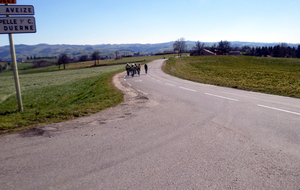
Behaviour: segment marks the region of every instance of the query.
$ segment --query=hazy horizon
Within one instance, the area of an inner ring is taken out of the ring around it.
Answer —
[[[29,44],[15,44],[16,46],[21,45],[26,45],[30,46],[43,45],[43,44],[48,45],[59,45],[82,46],[89,46],[106,45],[131,45],[138,44],[142,45],[153,44],[158,44],[171,43],[175,41],[175,40],[171,41],[158,43],[118,43],[114,43],[96,44],[51,44],[47,43]],[[246,43],[267,44],[279,44],[284,43],[296,45],[300,45],[300,43],[296,43],[278,42],[259,42],[253,41],[255,42],[243,41],[228,41],[232,43],[234,42],[237,43]],[[216,44],[221,41],[221,40],[219,41],[211,42],[207,42],[201,41],[199,42],[211,44],[212,43],[216,43]],[[195,42],[197,41],[187,40],[185,41],[190,42]],[[9,46],[9,44],[5,45],[0,46],[0,47]]]
[[[16,5],[33,5],[34,7],[37,33],[27,34],[14,34],[14,40],[15,44],[19,44],[34,45],[43,43],[50,44],[87,45],[112,44],[153,44],[174,41],[182,37],[189,41],[216,42],[223,40],[232,41],[270,43],[287,43],[300,44],[300,0],[254,0],[250,1],[232,0],[188,0],[184,1],[174,0],[167,0],[161,1],[157,0],[149,1],[128,0],[128,1],[113,0],[109,1],[101,0],[91,0],[87,2],[83,2],[79,0],[67,1],[55,0],[51,1],[29,0],[18,0]],[[7,33],[0,35],[0,46],[8,45],[9,42]],[[7,19],[4,15],[0,17]]]

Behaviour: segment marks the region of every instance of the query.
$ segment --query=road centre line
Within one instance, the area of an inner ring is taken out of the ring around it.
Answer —
[[[298,115],[300,115],[300,113],[295,112],[287,110],[279,109],[280,108],[271,107],[263,105],[258,104],[257,106],[269,109],[271,109],[287,113]],[[216,97],[229,100],[233,101],[237,101],[238,102],[239,100],[231,98],[226,97],[213,94],[208,93],[204,93],[207,95]],[[195,90],[179,86],[179,88],[190,91],[195,92],[197,91]],[[158,82],[161,82],[162,84],[162,81],[156,79],[148,75],[146,75],[150,78]],[[168,83],[164,83],[167,85],[175,87],[175,85]],[[140,92],[146,95],[148,94],[142,91],[138,90]],[[133,86],[132,85],[127,82],[129,86]],[[124,79],[125,81],[127,80],[125,79]]]
[[[175,85],[168,83],[164,83],[167,85],[175,87]]]
[[[153,80],[157,80],[156,79],[148,75],[147,76]]]
[[[183,87],[179,87],[179,88],[190,91],[196,92],[196,90],[191,89]]]
[[[142,91],[137,89],[137,91],[138,91],[144,94],[145,95],[146,95],[148,94]]]
[[[262,107],[275,110],[284,112],[294,114],[296,115],[300,115],[300,113],[290,111],[277,108],[267,106],[258,104],[259,107]]]
[[[221,96],[208,93],[204,93],[207,95],[216,97],[225,99],[235,101],[239,101],[239,100],[226,97]]]

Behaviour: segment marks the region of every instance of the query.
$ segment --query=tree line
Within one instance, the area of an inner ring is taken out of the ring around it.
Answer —
[[[277,57],[296,58],[300,58],[300,45],[298,45],[297,50],[295,47],[291,47],[286,44],[287,43],[283,43],[278,45],[271,47],[273,46],[267,47],[268,46],[262,47],[251,47],[253,48],[247,47],[242,47],[244,48],[243,50],[247,53],[244,55],[255,56],[261,56],[268,57],[266,56]]]
[[[59,55],[58,59],[57,64],[60,70],[60,68],[62,64],[65,70],[65,65],[69,63],[70,63],[70,58],[66,55],[68,54],[63,53]],[[95,61],[95,66],[100,63],[100,52],[98,51],[96,51],[91,54],[91,59]],[[84,55],[79,58],[79,61],[84,62],[84,61],[88,61],[89,59],[88,55]]]
[[[260,56],[268,57],[266,56],[275,57],[297,58],[300,58],[300,46],[299,44],[297,48],[288,46],[286,43],[282,43],[275,46],[266,47],[251,47],[247,46],[237,47],[232,47],[230,42],[221,40],[218,44],[214,44],[211,46],[205,46],[205,43],[203,43],[199,41],[195,42],[195,44],[192,49],[192,51],[187,51],[187,47],[186,42],[184,38],[179,38],[181,39],[176,40],[173,44],[174,51],[177,50],[180,57],[182,53],[190,53],[194,51],[198,53],[198,55],[201,55],[201,51],[204,49],[210,50],[210,51],[218,54],[222,54],[224,55],[229,54],[230,51],[238,51],[242,52],[243,55],[254,56]]]

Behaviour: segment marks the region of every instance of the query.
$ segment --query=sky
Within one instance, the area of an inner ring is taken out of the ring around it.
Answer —
[[[54,44],[90,45],[103,44],[130,44],[134,43],[147,44],[160,43],[174,41],[182,37],[186,40],[206,42],[217,42],[222,40],[233,41],[258,42],[292,43],[296,44],[300,43],[300,0],[152,0],[150,1],[140,0],[26,0],[17,0],[17,5],[34,5],[37,32],[28,34],[14,34],[14,43],[32,45],[43,43]],[[7,34],[0,34],[0,46],[9,45],[9,39]]]

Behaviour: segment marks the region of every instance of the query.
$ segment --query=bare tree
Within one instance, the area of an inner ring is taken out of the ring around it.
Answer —
[[[176,50],[178,51],[178,55],[181,56],[181,55],[184,51],[186,47],[187,47],[186,42],[184,38],[181,38],[177,40],[173,43],[174,52]]]
[[[60,70],[60,65],[63,64],[64,66],[64,70],[65,68],[65,64],[69,63],[69,59],[68,56],[64,53],[60,54],[60,55],[58,59],[57,66],[58,64]]]
[[[231,45],[230,42],[226,41],[220,41],[218,45],[217,49],[222,51],[222,52],[226,54],[227,53],[229,53],[231,47],[229,46]]]
[[[97,63],[97,61],[99,65],[100,53],[99,51],[95,51],[92,55],[93,56],[91,56],[94,61],[95,59],[95,67]]]
[[[118,59],[119,51],[115,51],[115,53],[116,61]]]
[[[197,51],[198,55],[200,55],[202,50],[204,49],[204,45],[206,44],[199,42],[201,41],[197,41],[196,43],[195,41],[195,47],[194,45],[193,50]]]

